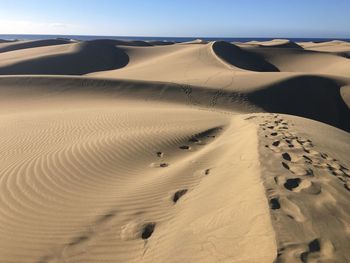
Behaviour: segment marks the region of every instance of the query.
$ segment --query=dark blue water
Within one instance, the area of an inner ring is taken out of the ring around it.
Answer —
[[[216,41],[221,40],[231,42],[237,41],[238,42],[246,42],[254,40],[259,41],[267,41],[278,38],[280,39],[282,37],[260,38],[259,37],[253,38],[243,38],[211,37],[161,37],[127,36],[100,36],[78,35],[27,35],[23,34],[19,35],[13,34],[0,34],[0,39],[11,40],[17,39],[18,40],[33,40],[44,39],[65,38],[86,41],[86,40],[105,39],[130,40],[137,40],[150,41],[154,40],[159,41],[169,41],[178,42],[191,41],[199,38],[204,40],[211,41]],[[334,38],[330,39],[330,38],[287,38],[282,39],[288,39],[295,42],[302,42],[306,41],[319,42],[323,42],[333,40],[340,40],[350,42],[350,39]]]

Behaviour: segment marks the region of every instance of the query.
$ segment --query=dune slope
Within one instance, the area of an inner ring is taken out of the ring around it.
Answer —
[[[2,97],[9,105],[2,114],[1,140],[4,146],[1,151],[2,160],[1,185],[1,230],[4,237],[0,244],[0,253],[5,261],[38,262],[142,262],[186,261],[211,262],[219,259],[224,262],[238,262],[242,260],[268,262],[273,260],[276,248],[267,205],[260,177],[257,150],[258,144],[255,126],[246,122],[242,118],[183,106],[113,97],[100,91],[84,92],[75,87],[54,92],[32,89],[28,94],[11,98],[11,94],[18,93],[13,86],[9,89],[2,86]],[[249,251],[250,246],[259,247],[253,255]],[[19,240],[21,240],[21,254],[17,253]],[[246,193],[237,195],[242,189],[246,189]],[[237,244],[227,251],[233,242]]]

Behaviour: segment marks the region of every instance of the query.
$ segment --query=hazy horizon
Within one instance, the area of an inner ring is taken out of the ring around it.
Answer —
[[[233,36],[229,37],[225,36],[218,36],[214,37],[210,36],[163,36],[141,35],[108,35],[86,34],[1,34],[0,32],[0,36],[51,36],[55,37],[56,36],[60,36],[64,37],[67,36],[96,37],[102,37],[125,38],[131,38],[135,39],[139,38],[141,39],[145,38],[150,39],[148,38],[163,39],[258,39],[256,40],[263,39],[327,39],[334,39],[332,40],[341,39],[350,40],[350,37],[297,37],[277,36],[279,37],[273,36],[265,36],[267,37],[253,36],[248,37],[242,36]]]
[[[347,12],[350,8],[350,2],[343,0],[332,2],[323,0],[315,1],[302,1],[284,2],[272,0],[266,2],[254,0],[249,2],[240,0],[236,1],[221,0],[216,2],[187,0],[189,1],[164,2],[159,0],[151,0],[146,2],[134,1],[111,1],[107,0],[95,1],[85,1],[79,0],[73,1],[63,0],[49,3],[43,0],[13,1],[0,1],[1,6],[0,15],[0,34],[76,35],[99,36],[138,36],[163,37],[187,37],[262,38],[350,38],[350,20]]]

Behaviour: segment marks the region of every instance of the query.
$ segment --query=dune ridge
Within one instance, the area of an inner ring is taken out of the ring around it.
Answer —
[[[347,43],[295,43],[284,40],[266,42],[236,43],[196,41],[180,43],[107,40],[82,41],[56,40],[4,43],[0,44],[0,166],[0,262],[48,263],[67,262],[269,262],[345,262],[350,256],[350,210],[347,205],[350,194],[350,88],[348,50]]]
[[[324,122],[347,131],[350,130],[348,98],[342,96],[340,91],[345,81],[341,79],[337,81],[318,76],[301,75],[255,89],[244,91],[218,90],[196,86],[162,82],[122,80],[77,77],[33,76],[14,76],[0,77],[0,87],[13,87],[24,86],[35,89],[30,92],[40,93],[49,92],[63,93],[100,94],[114,96],[123,96],[127,98],[142,98],[147,95],[148,100],[174,102],[186,105],[208,108],[214,108],[228,111],[253,112],[264,110],[270,112],[278,112],[305,117]],[[316,97],[312,96],[316,91],[322,93]],[[36,92],[34,90],[40,87],[44,88]],[[298,107],[294,107],[296,101],[298,101]]]

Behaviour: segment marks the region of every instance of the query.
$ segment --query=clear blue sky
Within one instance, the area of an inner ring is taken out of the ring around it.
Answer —
[[[350,0],[215,0],[209,1],[203,0],[57,0],[0,0],[0,34],[70,34],[103,35],[143,36],[236,37],[313,37],[350,38]]]

